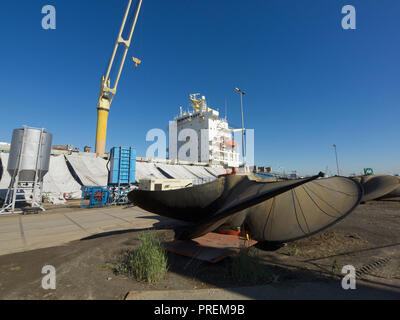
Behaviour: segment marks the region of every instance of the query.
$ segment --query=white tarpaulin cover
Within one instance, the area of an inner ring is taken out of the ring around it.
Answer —
[[[49,199],[59,199],[63,198],[65,193],[67,199],[81,199],[81,187],[73,177],[67,167],[64,156],[60,156],[51,156],[50,161],[49,172],[45,176],[43,182],[43,193],[48,195]],[[2,166],[2,176],[0,182],[0,198],[4,199],[10,184],[11,178],[7,170],[7,166],[9,157],[9,154],[2,153],[0,154]]]
[[[227,171],[222,167],[205,167],[205,171],[206,170],[216,177],[220,176],[218,175],[226,174]]]
[[[64,193],[66,195],[66,199],[81,199],[81,186],[74,178],[71,174],[67,166],[65,159],[63,155],[57,156],[51,156],[50,163],[49,172],[44,176],[43,192],[56,196],[64,197]]]
[[[173,165],[161,164],[157,164],[155,165],[159,168],[174,179],[198,179],[198,177],[187,170],[180,165]]]
[[[91,154],[77,154],[79,155],[55,156],[51,156],[49,172],[45,175],[44,180],[43,192],[52,197],[61,198],[65,193],[67,199],[79,199],[81,196],[81,184],[89,186],[107,186],[108,171],[106,167],[108,161]],[[136,181],[138,182],[142,179],[166,179],[171,177],[175,179],[212,179],[222,174],[226,173],[225,169],[216,167],[209,167],[182,165],[178,165],[156,164],[136,161]],[[9,154],[4,153],[0,153],[0,158],[2,165],[2,175],[0,178],[0,198],[4,198],[8,189],[11,178],[7,170]],[[73,174],[71,174],[65,159],[67,159]],[[161,172],[165,172],[165,175]]]
[[[107,160],[96,156],[92,154],[84,154],[82,153],[78,155],[67,155],[66,158],[70,164],[76,176],[84,186],[106,186],[108,178]]]
[[[198,178],[209,179],[215,178],[215,176],[208,172],[204,167],[200,166],[194,166],[185,165],[181,166],[183,167],[190,172],[198,177]]]
[[[143,179],[167,179],[167,177],[162,174],[156,167],[153,163],[139,162],[138,160],[136,163],[136,182],[138,182]]]

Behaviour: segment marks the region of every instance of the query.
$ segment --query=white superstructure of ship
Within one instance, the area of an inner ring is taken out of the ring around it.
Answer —
[[[198,140],[198,154],[197,161],[200,163],[205,163],[212,166],[221,166],[225,168],[238,168],[240,163],[237,145],[233,138],[233,130],[229,128],[228,122],[226,118],[220,118],[219,112],[209,107],[204,96],[199,98],[200,94],[191,94],[190,97],[192,111],[183,111],[183,108],[180,108],[180,113],[170,125],[169,130],[174,129],[178,137],[182,130],[187,129],[191,129],[196,132]],[[177,151],[175,155],[171,154],[171,138],[169,142],[170,160],[185,160]],[[189,140],[183,141],[178,140],[177,145],[178,150]]]

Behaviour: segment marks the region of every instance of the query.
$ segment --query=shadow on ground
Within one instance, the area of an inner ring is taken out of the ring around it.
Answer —
[[[129,291],[165,291],[168,299],[173,299],[173,292],[182,292],[183,290],[225,288],[227,293],[238,293],[243,297],[255,299],[400,299],[400,254],[399,250],[400,236],[399,214],[400,205],[389,203],[362,206],[352,215],[333,228],[316,236],[278,247],[264,244],[258,245],[255,249],[259,258],[256,263],[265,276],[255,287],[252,282],[244,279],[238,280],[232,273],[233,258],[229,258],[217,264],[212,264],[168,253],[169,271],[165,279],[156,284],[149,284],[124,276],[116,276],[113,271],[115,263],[120,259],[122,252],[133,249],[139,244],[138,234],[149,229],[106,232],[61,246],[8,255],[0,256],[0,299],[123,299]],[[361,275],[357,285],[357,291],[344,291],[341,286],[341,267],[352,263],[357,269],[370,265],[377,259],[388,259],[387,263]],[[176,222],[159,216],[152,229],[164,239],[172,239],[175,233],[172,227],[177,227]],[[41,285],[43,275],[42,268],[47,265],[55,266],[57,274],[57,289],[53,291],[42,290]],[[144,216],[143,219],[154,219],[154,216]],[[209,295],[202,298],[210,299]]]

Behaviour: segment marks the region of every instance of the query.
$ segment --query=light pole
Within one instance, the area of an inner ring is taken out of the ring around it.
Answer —
[[[239,89],[240,88],[235,88],[235,91],[239,93],[241,98],[241,109],[242,127],[242,139],[243,157],[243,165],[245,172],[246,170],[246,156],[245,139],[245,134],[244,121],[243,102],[243,95],[247,94],[246,93],[246,92]]]
[[[333,146],[335,150],[336,159],[337,169],[337,173],[339,177],[340,175],[339,164],[338,160],[337,147],[335,143]]]

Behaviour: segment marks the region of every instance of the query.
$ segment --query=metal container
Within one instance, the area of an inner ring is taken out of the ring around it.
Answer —
[[[24,182],[31,182],[35,181],[36,168],[38,170],[37,178],[40,182],[49,170],[50,157],[52,142],[52,134],[46,132],[39,129],[26,127],[25,129],[18,129],[14,130],[12,140],[9,159],[7,169],[11,177],[16,177],[18,173],[19,163],[21,153],[21,161],[19,173],[19,181]]]
[[[132,148],[128,147],[115,147],[111,149],[110,156],[110,161],[108,180],[108,186],[115,185],[129,185],[135,183],[136,161],[136,150]]]

